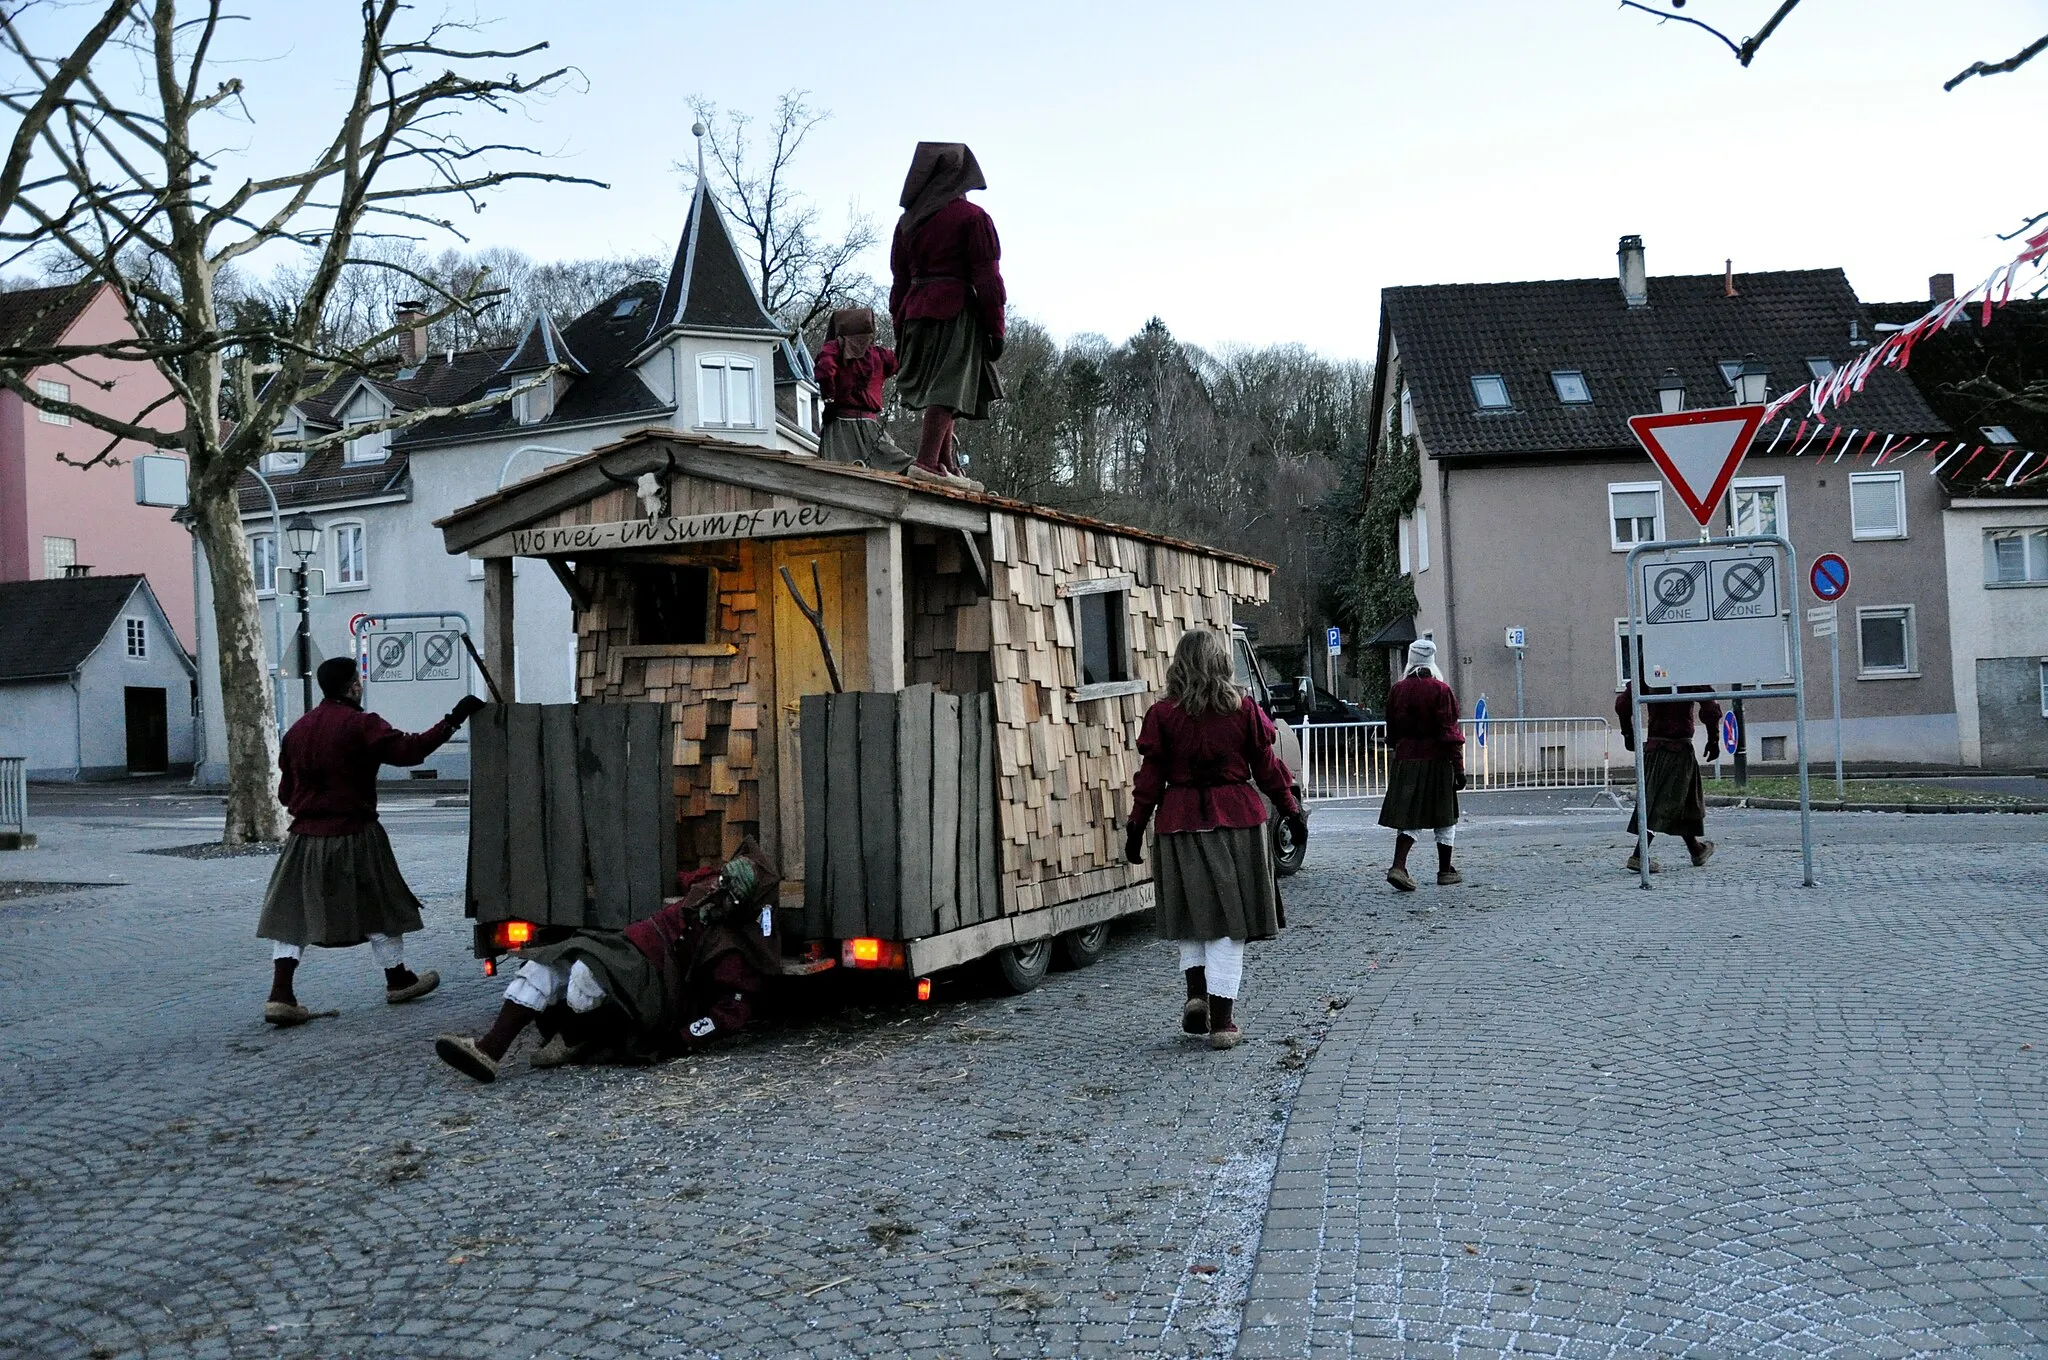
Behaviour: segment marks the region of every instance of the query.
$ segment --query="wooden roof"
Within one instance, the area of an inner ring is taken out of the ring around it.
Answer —
[[[1273,564],[1210,546],[981,492],[920,482],[863,468],[776,453],[756,446],[693,437],[657,427],[635,431],[615,443],[558,464],[476,500],[435,521],[449,553],[459,553],[515,529],[521,529],[617,488],[613,477],[633,477],[670,468],[684,476],[704,478],[910,523],[986,533],[991,511],[1079,527],[1270,572]]]

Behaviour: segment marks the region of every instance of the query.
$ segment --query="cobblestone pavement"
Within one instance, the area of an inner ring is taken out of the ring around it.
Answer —
[[[447,979],[434,997],[392,1010],[367,951],[316,952],[299,973],[302,1000],[342,1016],[282,1034],[257,1022],[268,953],[250,934],[269,858],[197,860],[138,853],[217,835],[217,804],[149,789],[34,791],[43,849],[0,857],[0,878],[109,884],[0,906],[0,1357],[1209,1356],[1546,1352],[1715,1354],[2029,1349],[2043,1270],[2037,1223],[2040,1006],[2019,983],[2037,968],[2048,823],[2021,817],[1820,819],[1822,890],[1797,890],[1793,817],[1716,812],[1724,849],[1705,873],[1670,865],[1647,895],[1620,874],[1618,820],[1545,797],[1468,799],[1464,888],[1396,897],[1378,880],[1386,840],[1366,812],[1319,812],[1308,869],[1287,884],[1290,930],[1251,955],[1243,1049],[1214,1055],[1177,1037],[1178,978],[1168,949],[1127,928],[1105,961],[1014,999],[949,980],[932,1006],[826,988],[790,1021],[689,1061],[652,1068],[530,1072],[522,1045],[498,1086],[478,1088],[432,1060],[433,1033],[485,1024],[500,994],[469,958],[458,903],[464,813],[421,798],[392,804],[385,820],[429,918],[410,959]]]
[[[478,1087],[433,1060],[432,1035],[487,1024],[501,991],[478,974],[459,915],[463,811],[387,799],[386,824],[429,919],[408,960],[444,973],[442,991],[411,1007],[387,1008],[368,950],[313,952],[298,974],[301,1000],[343,1015],[286,1033],[260,1024],[268,950],[251,934],[270,857],[197,860],[136,852],[216,837],[218,805],[163,790],[36,790],[41,850],[0,858],[0,877],[120,883],[0,906],[0,1357],[448,1357],[1228,1355],[1233,1347],[1288,1104],[1333,1009],[1425,926],[1342,868],[1358,835],[1335,829],[1286,892],[1294,929],[1252,953],[1242,1011],[1252,1042],[1221,1055],[1178,1036],[1180,981],[1170,949],[1131,927],[1105,960],[1016,999],[950,982],[933,1005],[846,996],[732,1047],[656,1068],[531,1072],[524,1040],[497,1086]]]
[[[1650,893],[1615,872],[1613,836],[1557,834],[1539,818],[1484,824],[1467,837],[1472,860],[1495,859],[1512,893],[1447,897],[1426,935],[1341,1013],[1300,1090],[1283,1144],[1238,1354],[1245,1356],[2039,1356],[2048,1352],[2048,1003],[2039,984],[2048,949],[2048,823],[2026,815],[1931,818],[1839,813],[1816,819],[1820,888],[1800,889],[1794,816],[1713,813],[1721,850],[1704,871],[1670,851]]]

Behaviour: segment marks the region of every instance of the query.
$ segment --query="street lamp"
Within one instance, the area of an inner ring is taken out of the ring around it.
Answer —
[[[309,514],[301,510],[285,523],[283,532],[287,548],[298,560],[299,565],[295,577],[295,594],[300,616],[297,640],[297,661],[302,683],[302,711],[310,712],[312,705],[312,679],[310,663],[310,627],[308,593],[308,561],[320,548],[321,531]]]
[[[1682,410],[1684,405],[1685,387],[1683,380],[1675,368],[1668,368],[1656,387],[1661,411],[1667,414],[1676,413]]]
[[[1766,399],[1768,387],[1769,371],[1753,353],[1747,355],[1736,377],[1735,384],[1739,404],[1746,405],[1762,404]]]

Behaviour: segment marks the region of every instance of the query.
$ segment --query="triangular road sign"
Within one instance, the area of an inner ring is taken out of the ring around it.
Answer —
[[[1628,425],[1698,523],[1706,528],[1763,420],[1765,407],[1761,405],[1738,406],[1628,417]]]

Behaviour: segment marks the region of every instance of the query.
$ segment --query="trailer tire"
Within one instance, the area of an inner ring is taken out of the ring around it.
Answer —
[[[1007,990],[1020,995],[1034,990],[1044,979],[1050,966],[1054,942],[1046,937],[1031,942],[1004,947],[992,955],[996,975]]]
[[[1298,872],[1304,863],[1308,843],[1305,837],[1297,842],[1292,834],[1286,818],[1277,816],[1272,823],[1273,849],[1277,877],[1288,877]]]
[[[1078,969],[1086,967],[1101,959],[1107,951],[1110,937],[1110,922],[1104,921],[1092,925],[1064,933],[1058,937],[1057,947],[1061,964],[1068,969]]]

